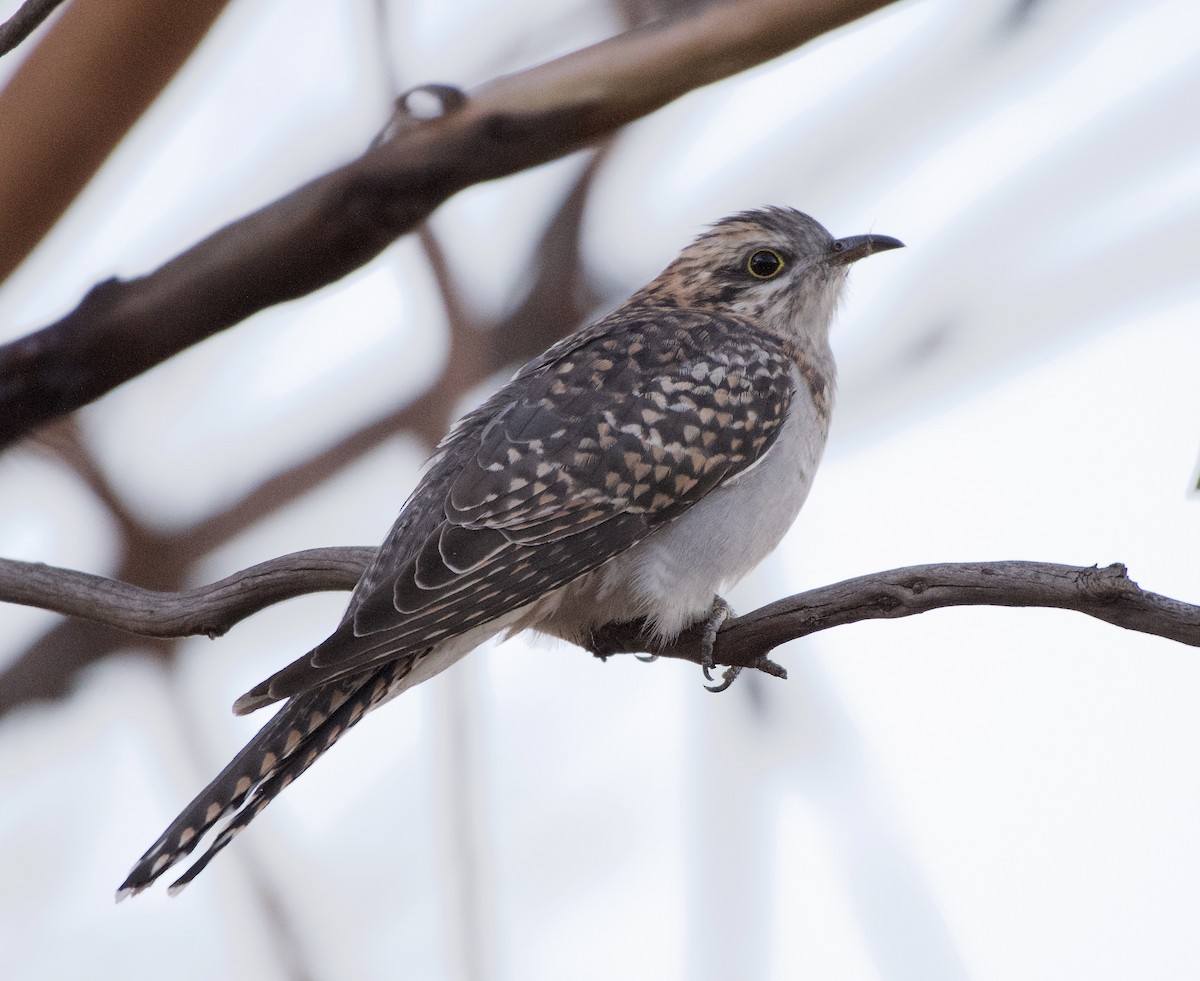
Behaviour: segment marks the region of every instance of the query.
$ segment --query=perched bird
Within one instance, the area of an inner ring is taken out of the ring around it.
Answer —
[[[510,382],[452,427],[358,585],[338,628],[327,640],[235,701],[238,715],[286,699],[284,706],[181,814],[135,865],[116,897],[138,893],[189,853],[220,819],[234,814],[203,855],[170,889],[182,888],[279,793],[369,710],[445,669],[495,633],[529,629],[583,645],[604,625],[641,620],[649,636],[665,640],[702,621],[706,675],[717,627],[730,611],[718,594],[763,560],[790,527],[806,497],[826,441],[836,372],[827,335],[850,263],[903,243],[876,233],[836,239],[819,223],[796,210],[772,207],[729,216],[698,237],[660,275],[610,314],[566,337],[519,370]]]

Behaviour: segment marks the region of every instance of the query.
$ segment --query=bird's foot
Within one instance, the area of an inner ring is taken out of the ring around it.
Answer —
[[[700,641],[701,666],[705,679],[709,682],[716,682],[711,672],[715,666],[713,654],[717,635],[722,625],[735,614],[732,607],[718,594],[714,599],[708,615],[703,625],[703,630]],[[704,686],[710,691],[717,692],[726,690],[733,682],[741,671],[740,667],[731,666],[726,669],[720,682]]]
[[[644,620],[607,623],[593,627],[580,639],[579,645],[604,662],[614,654],[631,653],[646,649],[638,645],[645,642],[644,637],[646,625]],[[642,660],[654,660],[658,655],[650,655]]]

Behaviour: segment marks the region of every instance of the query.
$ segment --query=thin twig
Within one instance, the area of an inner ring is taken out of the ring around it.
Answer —
[[[19,9],[0,26],[0,57],[14,49],[32,33],[64,0],[26,0]]]

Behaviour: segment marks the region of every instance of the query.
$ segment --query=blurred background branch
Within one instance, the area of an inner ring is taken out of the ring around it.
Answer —
[[[50,229],[199,44],[228,0],[197,0],[182,4],[167,0],[73,0],[33,48],[0,93],[0,275],[2,283]],[[0,31],[17,21],[31,30],[56,4],[25,5]]]
[[[303,296],[365,264],[398,237],[412,230],[448,197],[473,184],[514,173],[557,158],[606,135],[694,89],[766,61],[829,30],[886,5],[893,0],[742,0],[715,4],[687,16],[662,21],[479,87],[463,105],[446,100],[437,114],[418,123],[402,101],[392,124],[363,156],[217,232],[152,273],[131,281],[108,280],[90,291],[79,306],[59,322],[0,348],[0,449],[46,421],[85,404],[163,360],[271,305]],[[54,176],[47,159],[0,159],[0,174],[48,173],[57,195],[36,195],[50,203],[43,223],[28,223],[26,235],[0,235],[11,251],[7,266],[0,260],[0,278],[13,267],[65,207],[94,168],[80,168],[75,180]],[[47,103],[20,72],[5,91],[14,109],[41,123]],[[70,157],[101,162],[126,125],[120,126],[108,140],[88,140],[95,152]],[[133,122],[158,89],[148,87],[145,100],[130,99],[127,123]],[[79,81],[69,72],[48,74],[73,95]],[[87,118],[114,119],[114,114],[72,103]],[[88,45],[85,49],[103,65],[121,62]],[[89,131],[67,114],[68,132],[76,137]],[[0,200],[0,214],[23,215],[23,210]],[[102,33],[122,44],[122,24]],[[44,146],[53,148],[66,136],[55,134]],[[33,141],[17,140],[6,144],[35,148]],[[5,105],[0,101],[0,128],[5,124]],[[75,43],[90,45],[90,32]]]

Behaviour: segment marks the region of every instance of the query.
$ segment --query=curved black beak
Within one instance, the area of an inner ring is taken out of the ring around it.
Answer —
[[[875,253],[904,247],[904,243],[890,236],[875,234],[864,234],[841,238],[834,241],[831,246],[831,253],[829,261],[833,264],[846,265],[850,264]]]

